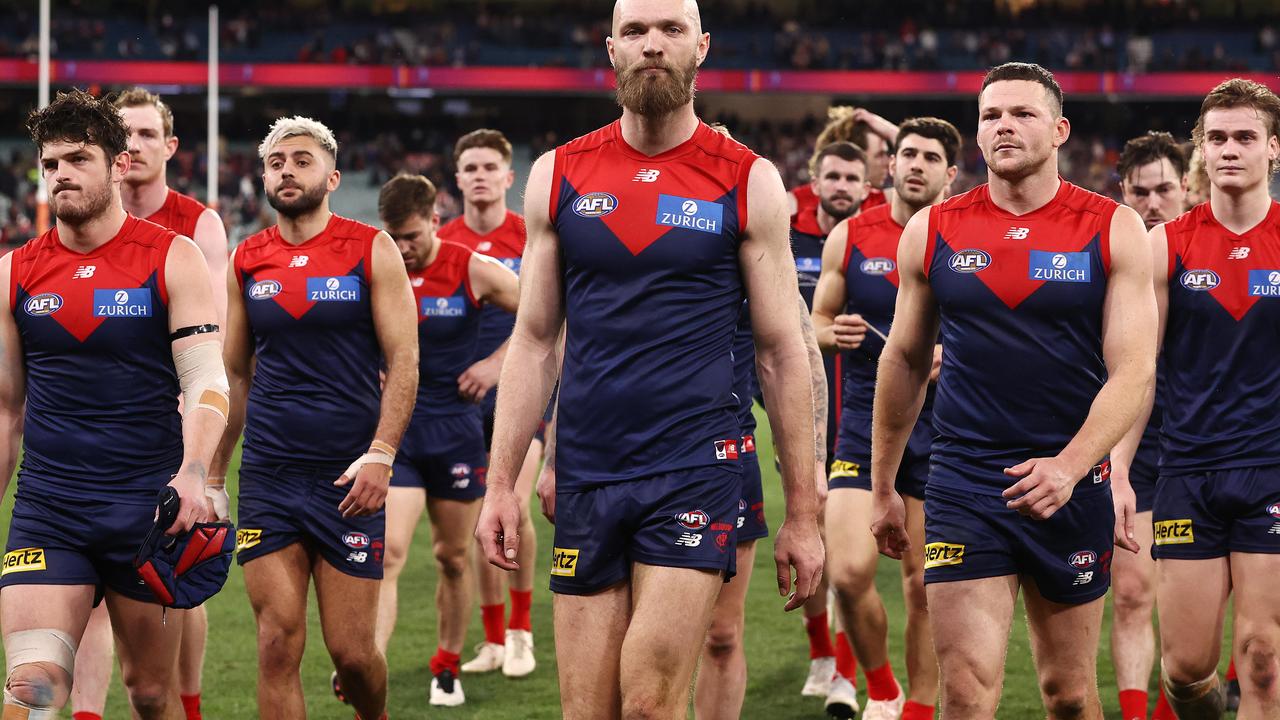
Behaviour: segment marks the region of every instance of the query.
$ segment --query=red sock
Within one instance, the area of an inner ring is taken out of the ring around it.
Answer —
[[[504,644],[505,638],[504,624],[505,604],[500,603],[493,605],[485,605],[481,607],[486,642],[493,644]]]
[[[435,655],[430,659],[429,666],[432,674],[437,675],[446,670],[451,670],[456,677],[460,671],[459,667],[460,655],[446,650],[439,646]]]
[[[836,673],[847,680],[856,687],[856,678],[857,662],[847,638],[845,632],[837,632],[835,644]]]
[[[1152,716],[1152,720],[1177,720],[1176,716],[1168,702],[1163,688],[1163,684],[1161,684],[1156,707]]]
[[[1119,690],[1119,703],[1121,711],[1122,720],[1146,720],[1149,695],[1146,691],[1138,689]]]
[[[185,713],[186,720],[202,720],[201,709],[201,693],[196,693],[189,695],[184,694],[180,695],[181,702]]]
[[[74,712],[72,716],[72,720],[103,720],[102,716],[96,713],[85,711],[81,711],[77,712]]]
[[[1231,681],[1237,680],[1237,675],[1233,656],[1228,667],[1226,674],[1226,681],[1230,682]]]
[[[909,700],[904,706],[901,720],[934,720],[935,716],[935,706],[929,705],[925,705]]]
[[[824,612],[818,615],[805,618],[805,626],[809,641],[810,658],[815,659],[835,656],[836,652],[831,643],[829,625],[828,613]]]
[[[894,676],[890,663],[886,662],[882,667],[873,670],[864,668],[864,672],[867,682],[867,693],[870,700],[882,701],[896,699],[901,691]]]
[[[507,628],[515,630],[531,631],[531,614],[532,590],[525,591],[512,589],[510,593],[512,610]]]

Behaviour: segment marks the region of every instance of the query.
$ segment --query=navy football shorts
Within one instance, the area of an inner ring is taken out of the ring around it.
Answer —
[[[1206,559],[1224,557],[1233,552],[1280,554],[1280,465],[1160,476],[1153,515],[1154,533],[1153,556],[1158,559]]]
[[[1130,483],[1135,493],[1136,499],[1136,512],[1145,512],[1150,511],[1154,508],[1158,471],[1159,449],[1158,443],[1150,443],[1144,441],[1139,447],[1130,469]]]
[[[871,491],[871,472],[870,418],[860,418],[847,413],[841,419],[842,431],[836,446],[835,453],[828,478],[828,490],[849,488]],[[930,470],[931,430],[918,423],[909,438],[895,482],[896,491],[902,495],[924,500]]]
[[[484,496],[487,465],[487,456],[481,418],[479,412],[468,412],[463,414],[415,417],[407,430],[395,459],[390,484],[395,487],[424,488],[430,497],[466,501],[479,499]]]
[[[259,465],[244,464],[240,467],[238,505],[237,560],[241,565],[299,542],[344,574],[360,578],[381,579],[383,575],[383,559],[385,536],[385,511],[381,510],[371,516],[344,518],[338,507],[352,486],[337,487],[332,484],[345,471],[346,466],[306,466],[297,464]]]
[[[55,497],[25,490],[20,480],[13,510],[0,577],[0,587],[24,584],[69,585],[91,585],[96,587],[95,605],[102,598],[105,587],[134,600],[153,603],[157,600],[134,571],[133,558],[155,519],[155,497],[137,496],[138,503],[79,498]],[[156,493],[170,481],[170,473],[156,478]]]
[[[742,474],[740,466],[723,464],[693,468],[571,492],[557,491],[550,589],[555,593],[584,595],[595,593],[630,577],[632,563],[722,571],[727,582],[736,572],[736,522],[742,494]]]
[[[743,470],[742,487],[742,496],[739,502],[737,525],[737,543],[743,543],[768,537],[769,531],[765,513],[761,471],[758,456],[754,449],[754,437],[749,435],[743,438],[744,452],[740,455]]]
[[[950,487],[946,476],[956,471],[936,464],[925,497],[925,583],[934,583],[1016,575],[1033,580],[1043,598],[1062,604],[1084,604],[1105,595],[1110,584],[1110,567],[1113,549],[1114,512],[1109,482],[1091,484],[1087,478],[1077,485],[1069,502],[1046,520],[1036,520],[1009,509],[1003,496],[976,493]],[[987,482],[1007,482],[1007,477],[986,478]],[[972,475],[983,471],[970,469]]]

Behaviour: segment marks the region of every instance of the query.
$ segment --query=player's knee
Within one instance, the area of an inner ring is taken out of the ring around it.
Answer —
[[[939,661],[941,672],[941,687],[945,702],[954,713],[962,707],[981,713],[982,709],[990,705],[993,697],[998,698],[999,688],[999,680],[996,674],[979,672],[978,665],[973,658],[955,653],[944,653],[939,654]],[[966,712],[957,714],[967,716],[973,713]]]
[[[1051,680],[1043,683],[1041,688],[1044,702],[1050,720],[1074,720],[1085,717],[1089,706],[1089,698],[1083,684],[1078,682],[1060,682]]]
[[[623,693],[622,704],[622,720],[657,720],[669,718],[672,713],[668,699],[653,691]]]
[[[300,665],[303,653],[304,636],[301,630],[297,628],[260,621],[257,635],[258,643],[259,663],[265,673],[271,674],[295,672]]]
[[[139,717],[147,719],[152,718],[159,719],[165,717],[169,701],[173,693],[173,688],[163,683],[156,682],[153,678],[126,679],[125,685],[130,703]]]
[[[925,589],[923,568],[908,571],[904,571],[903,584],[905,606],[909,614],[918,614],[927,613],[928,608],[927,593]]]
[[[342,678],[354,678],[367,676],[373,669],[380,657],[378,651],[371,641],[367,643],[352,643],[335,646],[330,648],[330,654],[334,667]]]
[[[1270,639],[1254,633],[1248,633],[1241,638],[1239,645],[1242,649],[1239,658],[1238,669],[1242,668],[1251,685],[1260,692],[1273,697],[1280,692],[1280,687],[1277,687],[1280,676],[1280,663],[1278,663],[1277,648]]]
[[[384,579],[388,577],[397,577],[407,562],[408,546],[401,546],[397,543],[388,543],[385,549],[383,570],[384,568]]]
[[[714,661],[722,661],[732,656],[740,647],[742,640],[741,625],[735,620],[715,620],[709,628],[705,641],[705,648],[710,659]]]
[[[436,543],[433,547],[434,556],[441,575],[448,580],[459,580],[465,577],[467,570],[467,549],[465,545],[459,546],[446,543]]]
[[[874,589],[875,569],[873,564],[866,565],[847,561],[833,564],[830,577],[830,585],[836,592],[849,601],[856,601],[864,597],[870,591]]]
[[[1113,606],[1116,617],[1122,619],[1132,618],[1146,622],[1150,622],[1150,617],[1154,603],[1154,593],[1151,585],[1140,578],[1129,577],[1123,580],[1113,580]]]
[[[15,666],[10,672],[4,687],[6,703],[12,701],[29,708],[46,708],[57,709],[64,705],[70,690],[67,682],[58,676],[58,672],[37,663],[30,663]]]

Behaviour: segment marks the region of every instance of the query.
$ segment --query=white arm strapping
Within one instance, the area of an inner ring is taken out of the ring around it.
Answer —
[[[174,354],[174,363],[184,400],[184,413],[189,413],[198,408],[205,408],[220,415],[225,422],[229,413],[229,385],[222,359],[222,347],[219,341],[211,340],[196,345]]]

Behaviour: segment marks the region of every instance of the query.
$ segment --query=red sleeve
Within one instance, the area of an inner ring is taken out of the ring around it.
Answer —
[[[472,257],[475,253],[470,251],[466,253],[464,263],[465,263],[464,272],[462,273],[464,290],[469,301],[473,307],[480,308],[481,304],[474,292],[472,284],[470,263],[471,265]]]
[[[1165,225],[1167,265],[1167,280],[1172,281],[1175,271],[1175,257],[1176,253],[1174,240],[1176,231],[1173,230],[1173,223]]]
[[[852,238],[853,223],[846,224],[846,246],[844,250],[841,266],[841,273],[847,275],[848,273],[848,268],[854,246]]]
[[[737,182],[738,192],[737,205],[739,234],[745,233],[748,223],[749,175],[755,163],[760,157],[750,152],[739,166]]]
[[[366,280],[367,285],[371,288],[373,287],[373,244],[379,232],[375,228],[369,238],[365,241],[364,256],[364,261]]]
[[[167,264],[169,255],[172,251],[177,234],[170,232],[167,242],[164,240],[164,247],[157,271],[157,287],[161,303],[167,307],[169,304],[169,298],[167,288]]]
[[[551,184],[548,211],[548,216],[550,224],[554,225],[556,220],[562,181],[566,161],[564,156],[565,152],[563,147],[559,147],[554,151],[553,176]]]
[[[242,294],[244,293],[243,276],[243,262],[242,258],[246,243],[242,243],[239,247],[232,249],[231,253],[232,261],[233,273]]]
[[[927,230],[926,245],[923,260],[923,273],[927,280],[929,276],[936,245],[936,238],[940,230],[940,210],[939,206],[935,205],[929,209],[929,218]]]
[[[1100,222],[1101,226],[1099,232],[1100,241],[1099,244],[1100,253],[1105,273],[1109,276],[1111,271],[1111,261],[1110,234],[1112,222],[1116,211],[1120,205],[1113,203],[1109,203],[1107,208],[1101,213]]]

